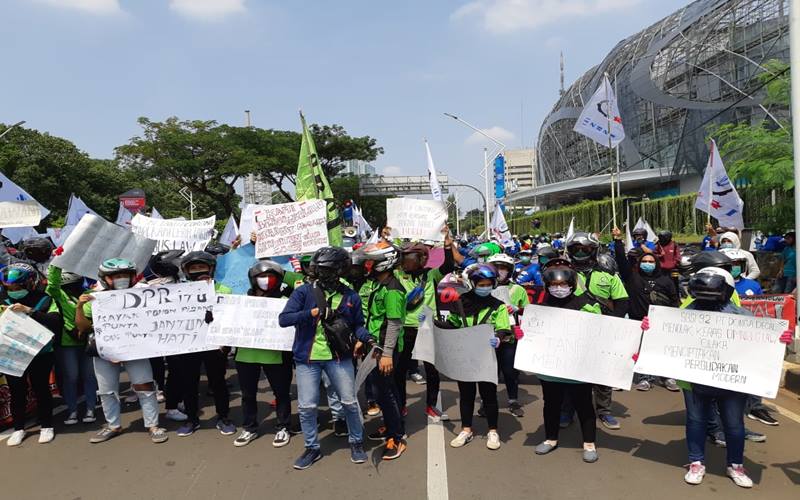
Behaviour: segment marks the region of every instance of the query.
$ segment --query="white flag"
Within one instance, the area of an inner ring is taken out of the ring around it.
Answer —
[[[78,197],[72,194],[69,203],[69,208],[66,217],[65,226],[76,226],[84,215],[89,214],[100,216],[90,208]]]
[[[38,237],[37,231],[32,227],[10,227],[2,229],[2,235],[10,240],[12,244],[16,244],[25,239]]]
[[[122,202],[120,202],[119,209],[115,224],[128,228],[132,227],[131,226],[131,221],[133,218],[133,214],[126,208],[124,206]]]
[[[35,201],[38,203],[35,199],[24,190],[12,181],[1,172],[0,173],[0,202],[12,202]],[[41,214],[41,219],[43,219],[51,212],[39,203]]]
[[[238,235],[239,229],[235,217],[231,214],[225,226],[221,236],[219,238],[219,243],[226,245],[231,246]]]
[[[47,228],[47,234],[53,242],[56,247],[62,246],[63,243],[69,235],[74,230],[75,226],[65,226],[62,228]]]
[[[508,246],[513,245],[512,236],[510,232],[503,213],[502,205],[497,202],[490,225],[491,235],[493,238],[502,243],[503,246]]]
[[[615,94],[607,76],[604,76],[601,84],[591,98],[586,104],[573,129],[574,131],[587,137],[604,146],[609,148],[609,122],[611,125],[610,146],[615,147],[624,139],[625,134]]]
[[[633,241],[631,233],[629,221],[627,220],[626,219],[625,226],[626,231],[625,248],[626,252],[627,252],[633,249]]]
[[[647,241],[654,242],[657,240],[657,235],[647,221],[640,217],[634,227],[634,230],[642,228],[647,231]]]
[[[359,238],[363,240],[367,238],[368,233],[372,232],[371,226],[369,224],[363,216],[361,209],[357,205],[353,205],[353,222],[357,230]]]
[[[711,152],[703,179],[699,189],[695,208],[709,214],[718,220],[721,226],[744,229],[743,212],[744,203],[727,174],[715,142],[711,140]]]
[[[443,201],[442,195],[442,191],[437,177],[435,168],[430,149],[427,141],[425,141],[425,144],[427,156],[427,164],[430,186],[432,194],[434,200]]]
[[[163,220],[163,217],[154,206],[151,211],[150,218],[155,219]]]
[[[574,228],[574,215],[571,220],[570,224],[568,228],[565,241],[569,241],[575,233]]]

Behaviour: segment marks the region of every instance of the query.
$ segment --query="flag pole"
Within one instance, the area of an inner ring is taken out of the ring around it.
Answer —
[[[616,206],[614,180],[614,158],[612,142],[611,125],[612,121],[609,91],[608,74],[604,72],[604,79],[603,84],[605,88],[607,111],[606,109],[608,142],[608,152],[611,192],[612,215],[612,219],[614,227],[617,227],[616,214]]]
[[[715,141],[712,138],[711,145],[711,153],[709,161],[707,168],[708,172],[707,173],[709,179],[708,192],[708,203],[707,220],[707,224],[710,225],[711,223],[711,214],[713,194],[712,192],[713,184],[713,171],[714,151],[716,147]]]
[[[800,98],[800,6],[795,2],[790,2],[790,60],[791,90],[793,143],[795,153],[794,160],[794,191],[795,229],[800,219],[800,165],[797,154],[800,149]],[[799,357],[797,353],[797,339],[794,344],[796,362]],[[800,264],[800,255],[796,255],[796,265]],[[800,299],[800,289],[796,298]],[[795,330],[795,340],[797,337],[797,330]]]

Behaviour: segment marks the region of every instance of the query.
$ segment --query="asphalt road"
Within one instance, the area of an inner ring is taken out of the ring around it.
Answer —
[[[543,439],[541,390],[533,377],[525,376],[520,391],[527,415],[519,420],[501,409],[500,434],[504,445],[496,452],[485,448],[485,421],[476,417],[475,430],[481,436],[460,450],[448,447],[458,428],[457,390],[454,382],[443,382],[443,403],[453,421],[430,426],[424,414],[424,387],[409,383],[408,451],[394,462],[381,462],[379,443],[368,442],[369,463],[361,465],[350,464],[346,438],[332,436],[326,409],[320,413],[324,429],[320,436],[324,458],[307,471],[296,471],[290,466],[303,449],[302,436],[295,436],[289,445],[278,450],[271,446],[274,413],[267,403],[272,396],[263,380],[260,409],[266,418],[261,428],[266,434],[246,447],[233,447],[233,436],[223,436],[213,429],[211,399],[204,396],[204,427],[192,437],[180,438],[173,433],[178,424],[166,422],[171,437],[165,444],[153,445],[143,431],[139,406],[127,407],[122,420],[128,431],[109,442],[93,446],[88,440],[100,424],[57,427],[55,442],[40,446],[32,433],[18,449],[0,445],[0,499],[197,499],[324,498],[417,499],[421,498],[484,499],[626,499],[633,497],[650,499],[739,498],[797,498],[800,482],[800,399],[783,392],[776,402],[790,415],[777,415],[782,425],[773,428],[748,420],[748,428],[768,434],[767,443],[746,443],[746,467],[756,484],[753,491],[739,489],[724,474],[724,449],[707,445],[707,477],[700,487],[683,483],[683,464],[687,463],[684,436],[684,409],[681,395],[657,388],[647,393],[614,392],[616,416],[621,417],[622,429],[617,431],[598,430],[599,463],[583,464],[579,431],[576,424],[561,433],[559,449],[547,456],[535,456],[532,447]],[[234,371],[228,374],[233,386],[232,416],[238,423],[240,401]],[[376,429],[380,417],[367,419],[367,433]],[[501,407],[505,400],[505,390],[500,395]]]

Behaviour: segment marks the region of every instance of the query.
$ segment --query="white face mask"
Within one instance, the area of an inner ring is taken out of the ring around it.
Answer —
[[[498,275],[498,281],[505,282],[509,276],[509,271],[505,269],[498,269],[497,273]]]
[[[260,289],[266,291],[268,286],[269,281],[269,277],[257,277],[256,279],[257,285]]]
[[[121,277],[112,279],[113,289],[117,290],[126,289],[130,287],[131,279],[128,277]]]
[[[548,287],[548,292],[553,296],[560,299],[568,297],[572,292],[571,288],[567,285],[557,285]]]

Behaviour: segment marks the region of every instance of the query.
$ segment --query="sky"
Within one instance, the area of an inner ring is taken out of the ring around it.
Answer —
[[[380,173],[388,175],[426,175],[424,139],[428,139],[437,169],[455,181],[481,187],[484,139],[442,113],[456,114],[513,148],[534,146],[540,124],[557,99],[559,87],[559,52],[564,51],[566,86],[603,59],[615,44],[688,3],[684,0],[407,0],[396,2],[369,0],[318,1],[234,0],[3,0],[0,4],[3,73],[0,77],[0,123],[27,121],[26,126],[67,138],[93,157],[112,158],[114,149],[139,133],[137,117],[216,120],[222,123],[244,124],[244,109],[251,109],[253,126],[299,131],[298,109],[302,109],[310,122],[343,125],[350,134],[374,136],[386,152],[374,163]],[[461,193],[462,208],[479,206],[477,194]]]

